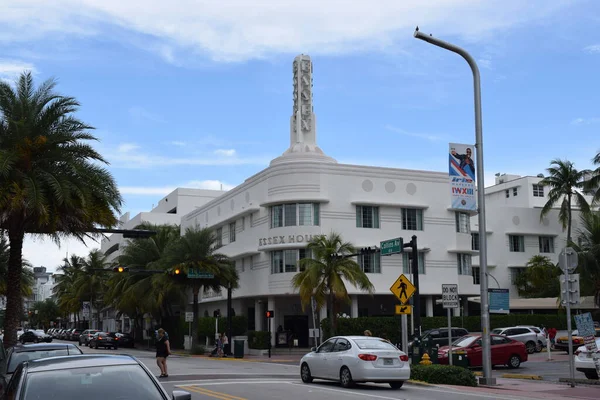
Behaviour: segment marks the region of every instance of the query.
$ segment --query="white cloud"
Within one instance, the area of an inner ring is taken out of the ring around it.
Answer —
[[[445,137],[440,135],[436,135],[420,133],[410,132],[404,130],[390,125],[386,125],[384,128],[387,130],[403,135],[408,136],[419,138],[434,142],[440,141],[445,139]]]
[[[23,247],[23,255],[34,267],[45,266],[48,270],[55,271],[58,266],[63,264],[63,259],[68,255],[75,254],[81,256],[87,256],[92,249],[96,248],[100,248],[100,243],[90,239],[86,240],[84,244],[77,240],[71,239],[61,240],[61,247],[57,246],[49,237],[35,237],[27,235],[25,239]]]
[[[0,18],[0,40],[17,42],[57,34],[62,36],[76,32],[72,37],[84,35],[98,35],[120,41],[131,32],[139,33],[145,40],[137,40],[137,44],[156,53],[168,62],[173,62],[181,55],[203,53],[217,61],[237,61],[267,57],[272,54],[305,52],[317,54],[337,54],[348,52],[396,49],[403,50],[401,44],[414,40],[411,34],[417,23],[423,30],[445,37],[459,36],[471,40],[485,40],[487,35],[506,30],[516,25],[531,24],[567,7],[572,2],[539,0],[428,0],[379,0],[374,8],[370,2],[351,2],[339,0],[265,0],[259,3],[243,0],[214,1],[182,0],[168,4],[162,1],[152,0],[22,0],[4,5]]]
[[[120,194],[129,195],[148,196],[159,195],[163,196],[168,194],[178,188],[205,189],[210,190],[230,190],[236,186],[217,180],[194,180],[175,186],[160,186],[156,187],[140,186],[125,186],[119,187]]]
[[[23,72],[28,70],[34,73],[38,72],[33,64],[22,61],[16,60],[0,59],[0,79],[7,81],[11,83]]]
[[[583,50],[588,53],[593,54],[600,54],[600,44],[594,44],[596,45],[591,45],[584,48]]]
[[[140,148],[141,147],[137,145],[132,143],[124,143],[119,145],[117,150],[118,150],[119,153],[127,153],[129,152]]]
[[[236,154],[236,150],[234,149],[218,149],[214,151],[215,156],[216,155],[219,155],[226,156],[230,157],[235,155]]]
[[[600,118],[594,117],[590,117],[592,118],[577,118],[571,121],[571,124],[574,125],[588,125],[598,123],[600,122]]]

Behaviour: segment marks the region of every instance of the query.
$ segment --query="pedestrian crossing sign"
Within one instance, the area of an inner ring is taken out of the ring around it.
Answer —
[[[412,306],[408,305],[395,305],[395,315],[410,315],[412,312]]]
[[[390,290],[397,298],[402,304],[406,304],[413,295],[416,289],[414,285],[410,281],[403,273],[399,277],[390,288]]]

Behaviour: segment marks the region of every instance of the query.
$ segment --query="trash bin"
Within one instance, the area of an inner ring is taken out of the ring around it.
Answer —
[[[234,358],[243,358],[244,356],[244,340],[234,340]]]
[[[464,351],[458,351],[452,353],[452,357],[453,365],[456,366],[467,368],[469,367],[469,363],[466,352]]]

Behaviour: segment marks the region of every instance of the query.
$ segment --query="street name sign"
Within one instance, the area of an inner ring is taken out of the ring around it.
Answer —
[[[402,253],[403,249],[403,238],[396,238],[380,242],[380,252],[381,256],[397,254]]]
[[[499,288],[497,289],[488,289],[488,295],[489,313],[509,314],[510,310],[510,304],[509,289],[503,289]]]
[[[596,332],[593,319],[591,314],[592,313],[588,312],[586,313],[574,316],[579,336],[583,336],[585,346],[588,352],[592,357],[597,373],[600,373],[600,359],[598,351],[598,347],[596,343],[596,337],[595,339]]]
[[[390,288],[390,290],[403,305],[407,303],[414,294],[416,290],[416,288],[404,274],[401,274],[398,278]]]
[[[444,309],[453,308],[459,308],[459,303],[458,284],[442,284],[442,301]]]
[[[214,274],[205,272],[200,270],[196,268],[190,268],[188,271],[187,277],[191,279],[212,279],[214,278]]]
[[[193,312],[186,312],[185,315],[185,322],[193,322]]]
[[[408,305],[395,305],[395,315],[410,315],[412,312],[412,306]]]

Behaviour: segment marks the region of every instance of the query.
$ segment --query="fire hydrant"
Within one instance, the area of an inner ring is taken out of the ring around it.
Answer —
[[[424,365],[431,365],[432,363],[428,354],[429,353],[424,353],[422,359],[419,363],[419,364]]]

